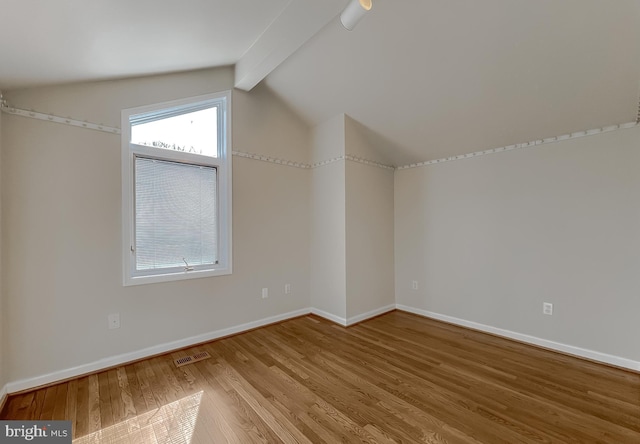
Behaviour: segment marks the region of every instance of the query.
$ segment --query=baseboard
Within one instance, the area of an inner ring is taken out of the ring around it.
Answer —
[[[342,326],[347,326],[347,319],[342,317],[337,316],[323,310],[318,309],[312,307],[310,310],[311,313],[315,315],[319,316]]]
[[[116,366],[188,347],[250,330],[308,314],[313,310],[305,308],[224,329],[214,331],[180,340],[145,348],[137,351],[121,354],[71,368],[58,371],[35,377],[20,380],[8,383],[1,389],[0,394],[13,393],[31,389],[99,371]]]
[[[391,304],[386,306],[375,309],[368,312],[353,316],[348,318],[344,318],[316,308],[311,307],[311,313],[335,323],[345,327],[351,326],[353,325],[396,309],[396,304]]]
[[[640,371],[640,362],[587,349],[556,342],[536,337],[478,323],[420,309],[398,304],[396,304],[396,309],[449,323],[500,336],[567,354],[635,371]]]
[[[257,328],[312,313],[345,327],[395,309],[395,305],[390,305],[347,319],[339,317],[325,311],[313,308],[305,308],[228,328],[146,348],[136,351],[122,354],[102,359],[86,364],[34,377],[11,382],[6,384],[0,393],[4,395],[32,389],[83,375],[94,373],[109,368],[177,350],[224,337],[248,331]]]
[[[364,321],[378,316],[396,309],[396,304],[391,304],[386,306],[375,309],[368,312],[357,315],[351,317],[346,320],[346,325],[350,326]]]
[[[396,309],[480,331],[508,338],[568,354],[611,365],[636,371],[640,371],[640,362],[607,354],[547,340],[511,331],[399,304],[393,304],[345,319],[316,308],[305,308],[247,323],[179,340],[146,348],[136,351],[122,354],[74,367],[31,378],[10,382],[0,388],[0,410],[6,401],[8,394],[31,389],[99,371],[127,363],[166,353],[268,325],[312,313],[342,326],[349,326],[380,315]]]

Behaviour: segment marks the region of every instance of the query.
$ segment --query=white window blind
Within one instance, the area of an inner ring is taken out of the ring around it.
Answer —
[[[160,269],[168,271],[206,268],[218,263],[217,190],[217,171],[215,167],[189,164],[135,156],[135,275],[154,274]]]

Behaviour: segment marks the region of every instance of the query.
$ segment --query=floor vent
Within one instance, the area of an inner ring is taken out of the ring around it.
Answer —
[[[207,359],[211,357],[208,352],[200,352],[193,355],[185,356],[174,360],[176,367],[180,367],[186,365],[197,362]]]

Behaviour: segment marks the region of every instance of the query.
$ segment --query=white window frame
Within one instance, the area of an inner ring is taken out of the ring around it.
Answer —
[[[232,274],[232,167],[231,134],[231,91],[199,96],[122,110],[121,117],[122,136],[121,140],[122,188],[122,243],[123,265],[123,285],[127,286],[225,275]],[[218,262],[207,269],[182,270],[178,272],[164,272],[160,270],[154,274],[136,275],[135,270],[136,261],[135,254],[135,162],[135,155],[155,159],[215,167],[217,171],[218,241]],[[131,116],[157,113],[162,118],[162,110],[172,109],[186,112],[208,104],[218,107],[218,158],[210,157],[196,154],[140,145],[131,143]]]

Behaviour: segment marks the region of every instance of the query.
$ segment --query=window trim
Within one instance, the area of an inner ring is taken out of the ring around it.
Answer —
[[[231,90],[219,93],[209,94],[121,110],[121,117],[122,217],[122,263],[123,285],[128,286],[225,275],[232,274],[232,170],[231,131]],[[218,215],[218,263],[211,268],[203,270],[195,270],[145,275],[134,275],[135,259],[133,249],[135,238],[135,201],[134,197],[135,177],[135,168],[134,159],[135,155],[155,159],[215,167],[217,171]],[[175,108],[183,112],[200,109],[207,104],[218,105],[218,158],[140,145],[131,143],[131,116],[157,113],[161,119],[163,110]]]

